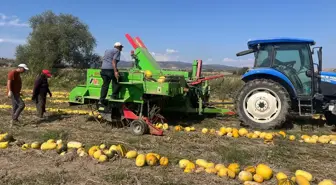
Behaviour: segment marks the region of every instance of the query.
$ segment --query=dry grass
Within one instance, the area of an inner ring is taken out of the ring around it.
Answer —
[[[68,184],[83,184],[91,185],[100,184],[171,185],[179,185],[198,184],[202,185],[223,184],[242,184],[237,180],[230,180],[207,174],[184,174],[177,164],[180,159],[185,158],[193,160],[200,158],[210,160],[215,163],[222,163],[226,165],[237,161],[242,167],[264,163],[270,165],[275,172],[282,171],[292,176],[296,169],[302,169],[311,172],[318,181],[327,178],[336,180],[336,162],[335,157],[336,149],[334,145],[310,144],[288,141],[277,138],[274,145],[267,145],[258,139],[218,137],[196,133],[191,133],[167,131],[163,137],[146,135],[139,137],[132,135],[127,128],[116,129],[105,126],[100,126],[97,122],[90,120],[87,116],[71,115],[55,115],[51,114],[49,120],[40,123],[35,127],[38,122],[32,117],[32,113],[24,111],[21,118],[26,125],[22,127],[10,129],[9,125],[10,115],[9,110],[0,110],[1,119],[0,126],[0,132],[10,132],[18,139],[28,142],[37,141],[44,141],[48,139],[62,139],[66,141],[74,140],[84,142],[87,148],[93,145],[104,143],[108,145],[122,143],[129,149],[135,149],[141,152],[156,152],[169,158],[171,164],[167,167],[147,167],[139,168],[135,166],[134,161],[125,159],[99,164],[89,158],[72,157],[71,152],[61,157],[54,152],[44,152],[33,150],[22,151],[19,147],[14,146],[5,150],[0,150],[0,184],[40,185],[45,184],[53,185]],[[193,125],[198,131],[204,127],[218,129],[222,126],[240,127],[239,122],[233,118],[227,118],[219,120],[213,118],[196,121],[189,120],[188,125]],[[328,134],[332,132],[327,128],[317,128],[313,131],[308,129],[301,131],[299,126],[295,125],[293,129],[285,131],[294,135],[305,134]],[[67,107],[67,104],[56,104],[48,103],[48,107]],[[0,102],[10,104],[9,99],[1,98]],[[275,179],[263,184],[275,184]],[[33,106],[32,102],[26,101],[27,106]],[[181,120],[178,124],[183,124],[188,123]],[[0,98],[5,96],[1,91]]]

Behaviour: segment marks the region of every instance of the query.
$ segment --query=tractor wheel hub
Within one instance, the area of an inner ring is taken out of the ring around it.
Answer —
[[[258,88],[248,93],[244,99],[244,110],[246,114],[248,117],[256,122],[263,123],[269,122],[275,119],[279,113],[281,109],[281,103],[279,98],[277,94],[272,91],[268,89],[260,88]]]

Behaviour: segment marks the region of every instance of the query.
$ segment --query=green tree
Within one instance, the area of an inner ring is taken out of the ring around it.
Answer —
[[[27,44],[23,45],[19,45],[16,49],[16,60],[19,62],[23,62],[27,63],[33,72],[38,72],[43,68],[49,68],[59,64],[65,64],[76,67],[77,66],[84,66],[88,61],[85,59],[92,55],[93,50],[96,45],[96,40],[89,31],[89,29],[87,25],[79,20],[79,18],[69,14],[62,14],[56,15],[51,11],[47,11],[30,18],[29,23],[32,30],[27,39]]]

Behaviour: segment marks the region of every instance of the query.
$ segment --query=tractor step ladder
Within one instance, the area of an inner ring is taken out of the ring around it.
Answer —
[[[311,117],[315,112],[313,106],[313,99],[309,96],[301,96],[299,97],[298,98],[298,102],[299,114],[300,116],[304,116]],[[302,109],[305,108],[309,109],[309,111],[303,113]]]

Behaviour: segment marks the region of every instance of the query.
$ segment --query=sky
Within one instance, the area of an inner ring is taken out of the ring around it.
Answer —
[[[220,64],[232,66],[251,66],[253,62],[253,54],[237,58],[235,54],[247,48],[248,39],[279,37],[293,37],[314,39],[318,46],[323,46],[323,67],[336,67],[336,52],[332,49],[336,49],[336,0],[324,0],[320,1],[312,0],[283,0],[279,1],[265,0],[210,0],[206,1],[194,0],[144,0],[140,1],[132,0],[99,0],[95,1],[89,0],[76,1],[72,0],[37,0],[31,1],[17,0],[1,1],[0,12],[0,57],[15,58],[15,46],[24,43],[31,30],[28,23],[30,17],[51,9],[55,14],[68,13],[78,17],[89,26],[90,31],[97,40],[97,46],[94,51],[103,56],[105,50],[113,47],[114,43],[118,41],[125,45],[122,57],[125,60],[129,59],[129,53],[132,49],[125,37],[126,32],[134,37],[139,36],[156,59],[162,61],[176,60],[187,62],[191,62],[196,59],[201,59],[206,64]]]

